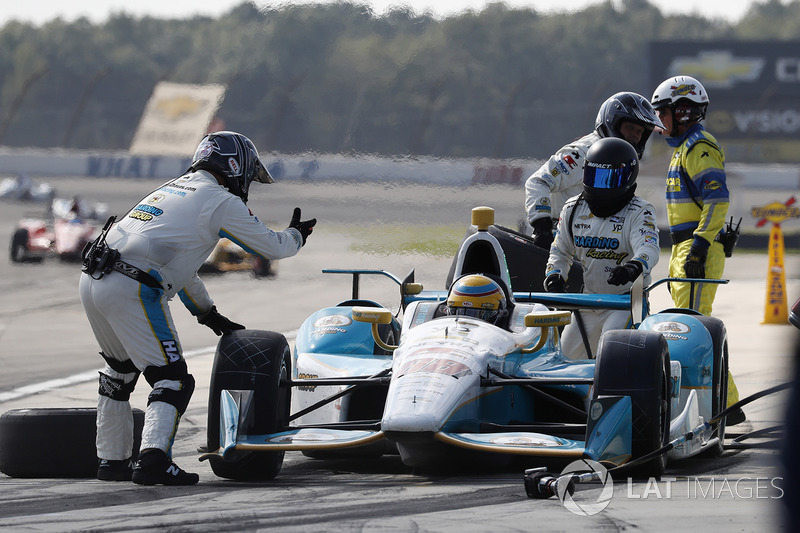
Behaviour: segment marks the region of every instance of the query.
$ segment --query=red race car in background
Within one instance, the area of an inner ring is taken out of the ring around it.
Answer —
[[[81,260],[81,253],[85,245],[96,237],[102,225],[102,219],[107,210],[107,206],[100,204],[91,205],[79,198],[71,199],[56,199],[52,202],[49,215],[45,218],[26,217],[20,220],[12,234],[9,251],[10,262],[19,263],[42,262],[47,256],[55,256],[63,261],[76,262]]]

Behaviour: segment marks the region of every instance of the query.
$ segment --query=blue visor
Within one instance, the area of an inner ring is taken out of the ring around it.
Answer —
[[[624,188],[629,182],[632,171],[631,164],[626,164],[621,167],[611,168],[598,168],[587,164],[584,168],[584,177],[583,181],[586,186],[599,189],[607,189]]]

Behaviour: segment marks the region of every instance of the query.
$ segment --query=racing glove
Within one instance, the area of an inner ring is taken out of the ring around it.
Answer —
[[[546,292],[555,293],[562,293],[566,292],[566,282],[560,274],[554,273],[547,276],[544,281],[544,288]]]
[[[223,316],[217,310],[215,305],[211,309],[197,317],[198,323],[206,326],[213,330],[216,335],[219,336],[226,334],[230,334],[233,330],[245,329],[245,326],[234,322]]]
[[[708,243],[705,247],[702,246],[702,242],[708,242],[700,237],[696,237],[687,256],[684,266],[684,270],[687,278],[705,278],[705,264],[707,255]],[[703,241],[699,243],[698,240]]]
[[[535,245],[545,249],[549,250],[554,239],[553,232],[553,222],[551,217],[545,217],[534,220],[531,224],[533,228],[533,240]]]
[[[610,285],[620,286],[633,281],[639,277],[643,270],[643,265],[638,261],[629,261],[622,265],[613,268],[607,280]]]
[[[297,206],[294,210],[292,218],[289,225],[290,228],[295,228],[301,233],[303,245],[305,245],[307,238],[313,231],[313,229],[317,221],[316,218],[305,221],[300,221],[301,213],[301,209]]]

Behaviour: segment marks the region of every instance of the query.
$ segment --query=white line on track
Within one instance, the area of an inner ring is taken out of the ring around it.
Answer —
[[[95,369],[63,378],[56,379],[24,386],[7,392],[0,393],[0,403],[9,401],[78,384],[88,382],[96,379],[99,369]],[[217,346],[210,346],[200,349],[184,352],[184,358],[188,359],[197,356],[214,354]],[[287,340],[293,340],[296,336],[297,330],[283,333]]]

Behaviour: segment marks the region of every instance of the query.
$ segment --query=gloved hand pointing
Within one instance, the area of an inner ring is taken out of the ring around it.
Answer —
[[[222,315],[217,310],[215,305],[209,310],[196,318],[199,323],[208,327],[213,330],[216,335],[219,336],[226,334],[230,334],[233,330],[245,329],[245,326],[231,321]]]
[[[297,206],[294,210],[292,218],[289,227],[297,229],[301,233],[303,245],[305,245],[307,238],[313,231],[313,229],[317,221],[316,218],[305,221],[300,221],[301,213],[301,209]]]

